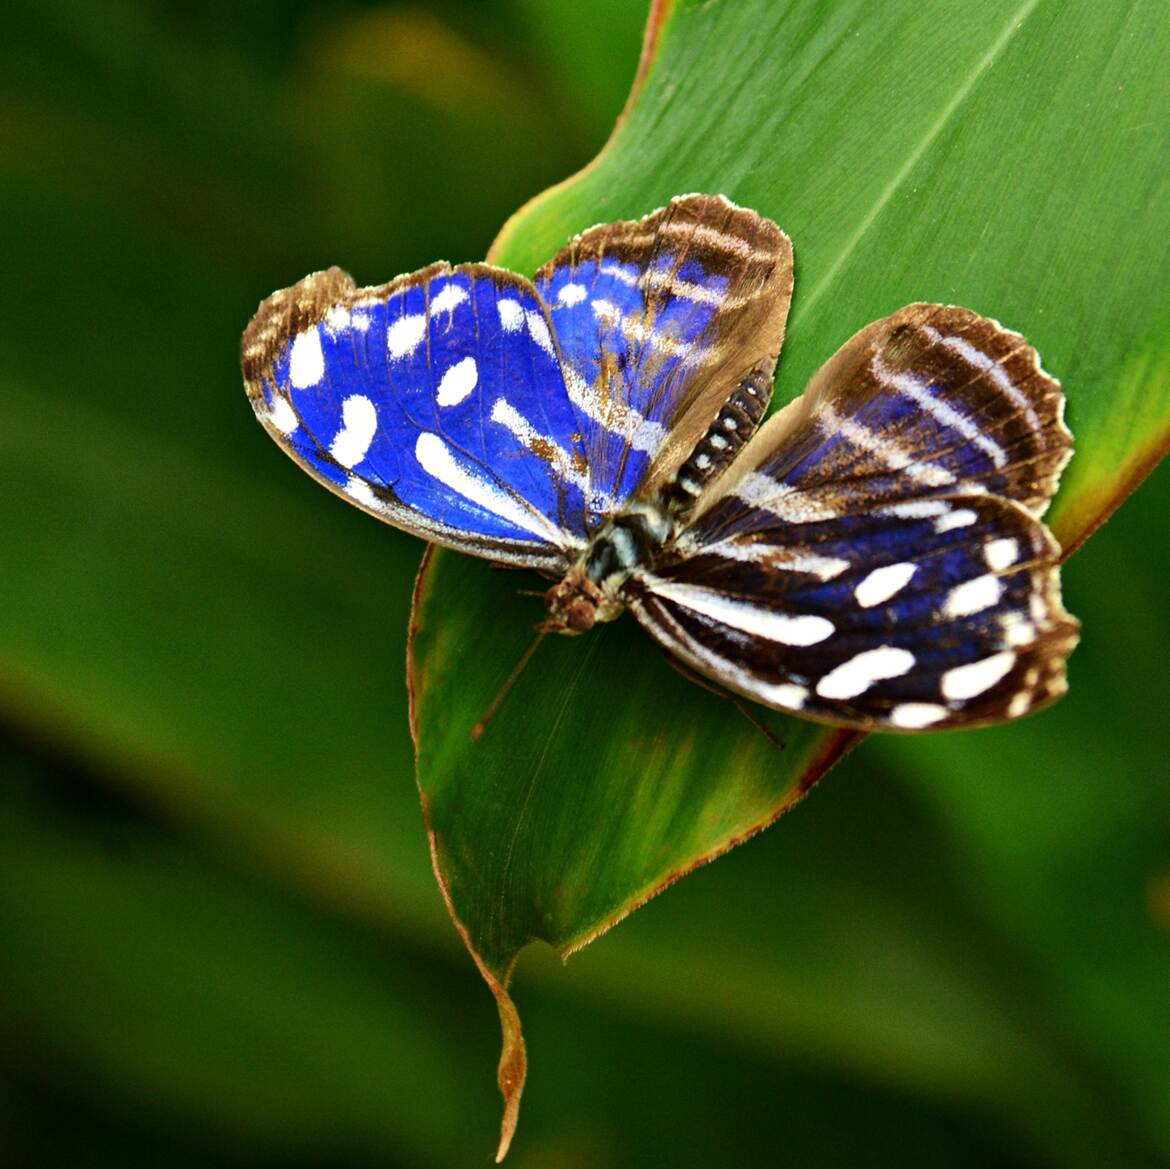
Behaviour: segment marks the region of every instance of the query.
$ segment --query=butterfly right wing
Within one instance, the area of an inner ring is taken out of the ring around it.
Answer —
[[[751,515],[752,532],[693,552],[630,583],[628,604],[639,621],[681,660],[732,690],[769,705],[831,723],[866,729],[906,730],[980,725],[1022,715],[1048,704],[1065,691],[1065,660],[1076,643],[1078,626],[1062,606],[1057,567],[1058,547],[1042,525],[1017,504],[988,494],[897,503],[841,518],[810,520],[797,533],[771,515]]]
[[[1077,625],[1061,605],[1057,544],[1040,521],[1072,446],[1062,421],[1063,397],[1024,338],[964,309],[916,304],[858,333],[818,372],[806,394],[764,426],[697,509],[667,558],[629,585],[631,609],[655,636],[692,667],[752,699],[826,721],[866,729],[936,729],[996,722],[1039,708],[1065,691],[1065,660],[1077,641]]]
[[[243,338],[243,368],[249,397],[264,428],[295,461],[327,487],[378,518],[434,542],[496,561],[563,574],[585,545],[584,454],[544,305],[528,280],[488,265],[435,265],[377,288],[360,288],[340,269],[319,272],[265,300]]]

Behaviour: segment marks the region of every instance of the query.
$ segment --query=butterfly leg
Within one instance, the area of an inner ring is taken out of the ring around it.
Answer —
[[[750,708],[739,696],[695,672],[668,651],[664,651],[665,661],[681,676],[720,698],[730,701],[755,729],[765,736],[776,750],[784,750],[785,744]]]

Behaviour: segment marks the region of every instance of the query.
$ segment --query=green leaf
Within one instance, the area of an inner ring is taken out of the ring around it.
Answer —
[[[509,221],[492,251],[496,262],[530,273],[573,233],[593,223],[642,215],[681,191],[718,191],[777,220],[795,242],[798,281],[778,383],[778,402],[795,397],[817,367],[856,329],[912,300],[966,304],[1026,333],[1065,386],[1077,450],[1050,518],[1067,550],[1078,546],[1160,458],[1170,442],[1170,180],[1162,161],[1161,130],[1170,111],[1170,85],[1160,49],[1170,35],[1170,12],[1155,3],[1107,6],[1049,0],[982,4],[696,3],[654,5],[635,94],[605,151],[583,172],[531,202]],[[537,606],[517,598],[514,578],[438,552],[419,573],[412,652],[412,682],[418,773],[436,869],[452,914],[499,1002],[506,1040],[500,1076],[506,1102],[501,1156],[512,1134],[524,1073],[523,1041],[507,985],[520,949],[539,938],[568,956],[679,876],[766,825],[798,799],[850,742],[847,736],[792,719],[769,719],[787,747],[778,753],[725,702],[671,674],[654,647],[625,623],[576,643],[543,645],[483,737],[473,743],[469,733],[524,649]]]

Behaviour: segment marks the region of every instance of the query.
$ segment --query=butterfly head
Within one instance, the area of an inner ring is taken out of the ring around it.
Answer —
[[[599,620],[613,619],[606,614],[607,604],[601,589],[578,567],[569,573],[545,594],[545,604],[549,616],[537,628],[542,632],[576,635],[586,632]]]
[[[548,591],[545,601],[549,616],[539,627],[542,631],[575,634],[586,632],[596,623],[615,620],[627,607],[621,591],[633,572],[650,564],[671,531],[671,520],[661,508],[639,503],[631,506],[604,526],[593,539],[579,563],[557,584]]]

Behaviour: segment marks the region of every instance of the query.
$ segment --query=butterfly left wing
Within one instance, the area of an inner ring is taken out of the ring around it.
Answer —
[[[760,368],[770,392],[772,370],[781,345],[792,289],[792,244],[773,222],[720,196],[688,194],[640,220],[599,225],[576,237],[536,274],[535,285],[547,304],[562,354],[569,394],[577,411],[589,467],[591,526],[597,526],[635,493],[648,500],[686,458],[742,376]]]
[[[628,586],[630,606],[639,620],[681,659],[740,694],[817,719],[867,729],[936,729],[1000,721],[1043,706],[1065,690],[1065,660],[1076,643],[1077,625],[1060,603],[1057,543],[1039,521],[1070,452],[1071,439],[1062,422],[1063,396],[1023,338],[967,310],[917,304],[860,332],[817,374],[807,394],[768,423],[699,506],[668,557]]]
[[[380,519],[431,541],[500,562],[564,573],[585,543],[585,461],[545,307],[528,280],[488,265],[435,265],[376,288],[357,288],[347,274],[336,268],[315,274],[265,300],[242,339],[245,383],[257,416],[277,443],[320,483]]]

